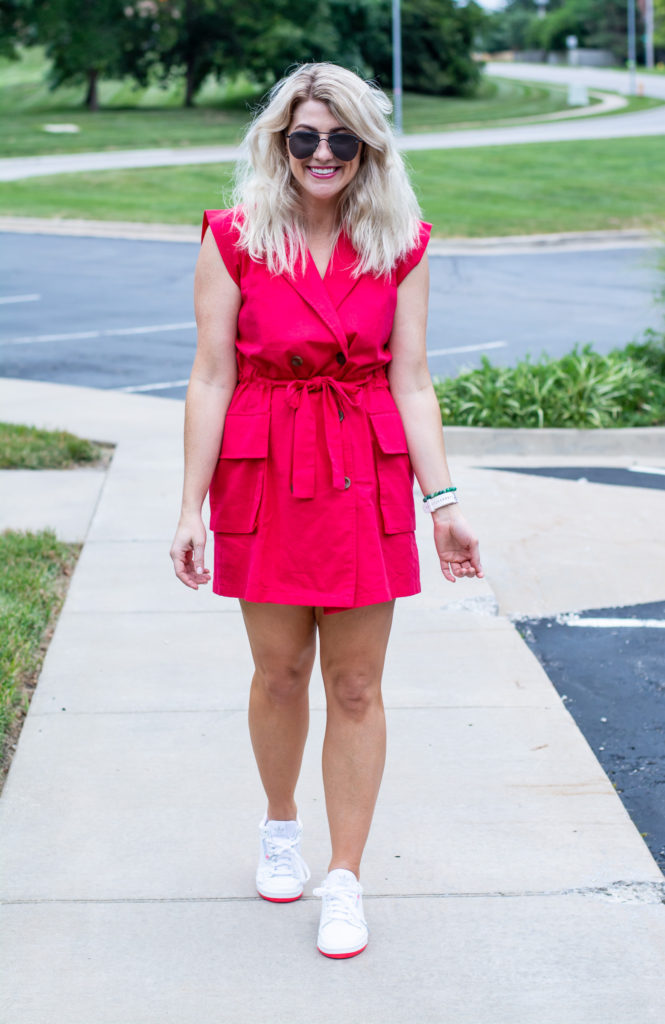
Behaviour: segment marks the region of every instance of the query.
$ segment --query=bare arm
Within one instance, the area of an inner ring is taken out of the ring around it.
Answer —
[[[228,272],[220,255],[210,229],[204,237],[196,267],[194,285],[194,301],[198,335],[197,348],[187,393],[185,408],[185,469],[181,515],[171,550],[175,573],[181,581],[193,589],[210,580],[210,572],[203,566],[206,535],[201,510],[218,458],[225,417],[237,382],[236,343],[240,291]]]
[[[452,485],[446,457],[440,412],[427,364],[426,334],[429,275],[427,259],[425,255],[399,286],[397,305],[390,345],[392,357],[388,372],[391,391],[403,421],[411,460],[417,480],[425,495]],[[456,577],[482,577],[478,543],[457,505],[450,505],[433,512],[435,544],[445,578],[454,583]]]

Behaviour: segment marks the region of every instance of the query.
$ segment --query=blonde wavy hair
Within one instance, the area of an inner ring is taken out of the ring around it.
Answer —
[[[306,226],[298,189],[290,170],[285,136],[297,104],[310,99],[324,102],[338,122],[363,141],[359,169],[340,197],[338,234],[343,231],[350,240],[359,259],[353,269],[354,277],[367,272],[380,276],[391,272],[398,260],[418,244],[420,209],[387,118],[393,106],[382,91],[350,71],[332,63],[303,63],[271,89],[266,105],[257,113],[245,137],[245,156],[239,163],[233,199],[237,211],[235,220],[240,233],[239,245],[254,259],[264,261],[272,273],[293,273],[298,261],[304,272],[307,259]]]

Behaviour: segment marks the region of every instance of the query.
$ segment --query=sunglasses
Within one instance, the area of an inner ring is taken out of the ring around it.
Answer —
[[[286,136],[291,154],[296,159],[305,159],[313,155],[320,143],[322,137],[327,136],[328,145],[333,155],[338,159],[344,162],[348,162],[354,159],[357,154],[361,140],[347,132],[322,133],[304,130],[298,130]]]

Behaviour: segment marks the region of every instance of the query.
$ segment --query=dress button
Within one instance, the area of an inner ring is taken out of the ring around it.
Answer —
[[[300,367],[303,363],[303,359],[301,356],[297,355],[291,358],[291,365],[294,367]]]
[[[351,481],[349,477],[345,477],[344,479],[345,489],[349,489],[351,485]]]
[[[342,408],[338,409],[338,413],[340,422],[344,420],[344,414]]]
[[[341,367],[343,365],[347,362],[346,357],[342,352],[338,352],[335,357],[337,362]]]

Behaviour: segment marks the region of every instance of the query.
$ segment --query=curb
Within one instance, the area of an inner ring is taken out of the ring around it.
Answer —
[[[583,231],[504,236],[433,238],[428,249],[430,256],[474,254],[498,254],[528,252],[590,250],[614,248],[647,248],[665,246],[665,224],[661,228]],[[112,238],[142,241],[158,241],[198,243],[201,229],[195,225],[34,217],[0,216],[0,232],[10,233]]]
[[[663,458],[665,451],[665,427],[621,428],[612,429],[524,428],[494,428],[445,426],[444,430],[447,452],[451,455],[485,456],[494,454],[552,456],[578,456],[582,455],[609,456],[631,455]]]

